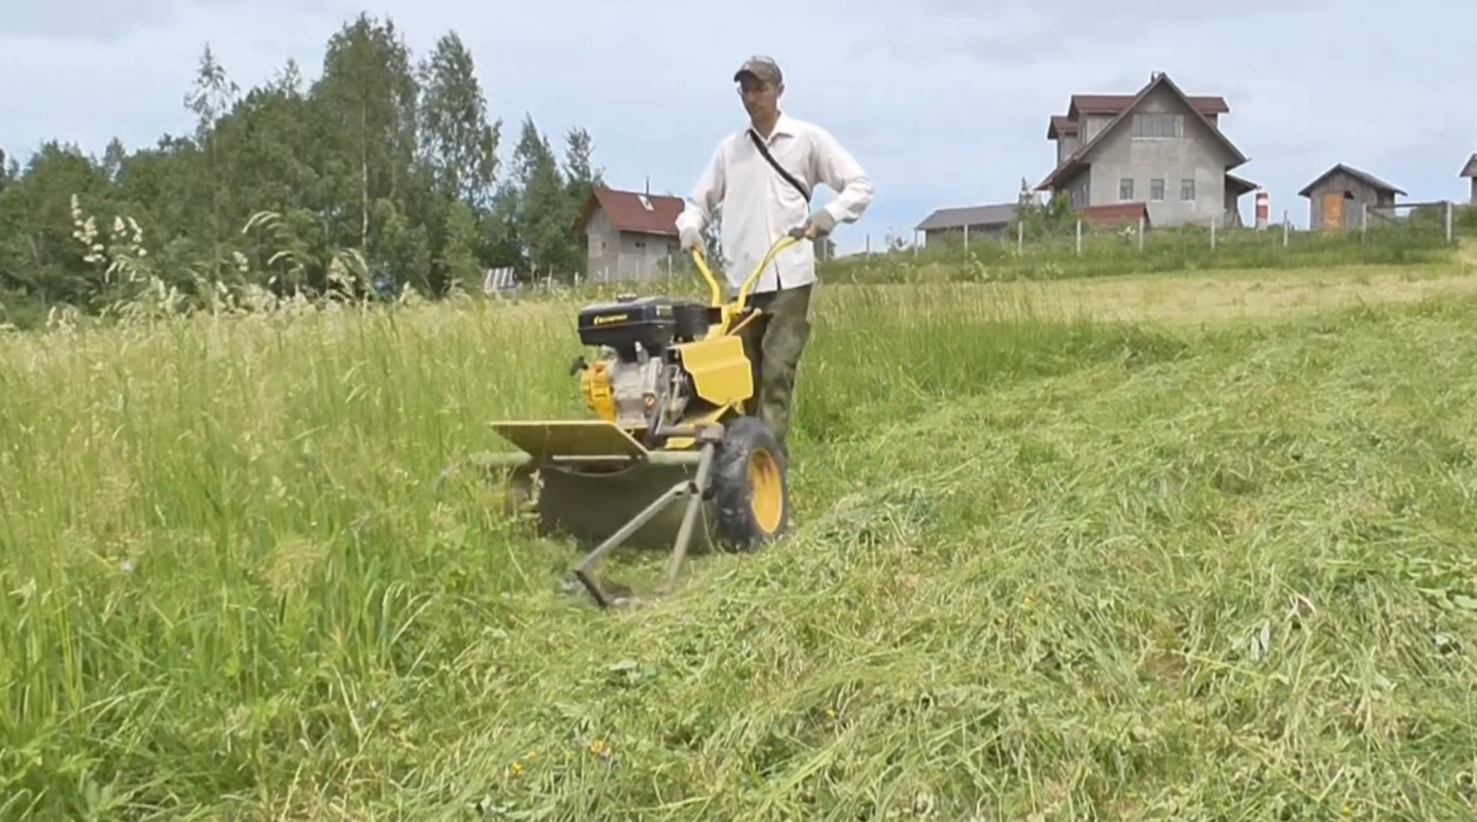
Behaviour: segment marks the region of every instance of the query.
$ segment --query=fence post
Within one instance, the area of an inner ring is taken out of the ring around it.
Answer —
[[[1367,241],[1368,218],[1368,202],[1361,202],[1361,208],[1360,212],[1361,222],[1361,242]]]
[[[1453,205],[1451,201],[1444,202],[1444,222],[1445,239],[1448,244],[1454,242],[1453,223]]]
[[[1083,255],[1082,238],[1082,221],[1078,219],[1075,226],[1076,236],[1076,253],[1079,257]]]
[[[1211,250],[1215,250],[1217,239],[1217,232],[1218,218],[1212,214],[1210,226],[1210,244]]]
[[[1024,222],[1017,222],[1017,248],[1018,254],[1023,254],[1024,240]]]
[[[1289,212],[1285,209],[1282,224],[1282,237],[1284,249],[1289,243],[1290,221]]]
[[[967,252],[969,248],[969,226],[966,224],[963,228],[963,249]]]
[[[1145,221],[1144,216],[1141,215],[1138,219],[1138,227],[1137,231],[1138,249],[1141,253],[1143,251],[1145,239],[1144,240]]]

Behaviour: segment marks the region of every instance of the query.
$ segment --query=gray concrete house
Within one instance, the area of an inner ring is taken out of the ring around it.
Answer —
[[[1471,187],[1470,198],[1471,205],[1477,206],[1477,153],[1474,153],[1469,159],[1459,175],[1464,178],[1469,178]]]
[[[1222,96],[1187,96],[1166,74],[1155,72],[1149,83],[1132,95],[1075,94],[1071,97],[1066,115],[1052,116],[1046,137],[1056,143],[1056,166],[1035,190],[1069,194],[1074,209],[1130,202],[1145,202],[1153,224],[1168,227],[1187,224],[1239,227],[1243,224],[1238,205],[1240,197],[1258,186],[1228,173],[1249,160],[1221,130],[1220,118],[1230,110]]]
[[[969,242],[989,240],[999,241],[1007,232],[1015,217],[1017,202],[990,205],[943,208],[937,209],[915,226],[915,231],[924,232],[924,245],[933,245],[944,241],[963,242],[967,233]]]
[[[681,197],[599,188],[592,192],[575,226],[576,233],[584,235],[587,258],[586,276],[592,281],[643,281],[666,277],[669,272],[669,260],[680,252],[680,246],[675,221],[685,206]]]
[[[1404,191],[1369,173],[1341,163],[1329,169],[1298,192],[1299,196],[1309,198],[1309,229],[1328,231],[1359,230],[1365,217],[1365,206],[1372,208],[1395,205],[1396,195],[1406,195]],[[1381,212],[1369,212],[1368,220],[1388,220],[1391,215]]]

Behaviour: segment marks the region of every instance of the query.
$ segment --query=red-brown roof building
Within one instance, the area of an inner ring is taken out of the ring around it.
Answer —
[[[683,198],[601,188],[595,190],[586,204],[575,227],[576,232],[584,237],[587,247],[587,276],[594,281],[643,281],[667,277],[680,250],[675,222],[685,206]]]
[[[1145,203],[1153,225],[1209,224],[1213,220],[1221,227],[1241,226],[1238,199],[1258,186],[1229,173],[1249,160],[1222,131],[1221,117],[1230,111],[1223,97],[1186,95],[1166,74],[1157,73],[1135,94],[1072,94],[1066,114],[1051,116],[1046,137],[1056,143],[1055,166],[1035,190],[1070,195],[1073,210],[1112,204]]]
[[[1084,207],[1074,210],[1074,214],[1088,225],[1101,229],[1116,229],[1126,225],[1136,227],[1141,221],[1145,229],[1152,228],[1152,219],[1145,202],[1129,202]]]

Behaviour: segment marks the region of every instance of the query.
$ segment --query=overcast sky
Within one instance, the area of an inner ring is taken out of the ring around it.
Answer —
[[[558,144],[567,127],[585,125],[610,185],[686,195],[721,137],[745,124],[730,75],[750,53],[772,54],[787,73],[786,111],[829,128],[858,158],[876,182],[877,200],[863,222],[836,235],[842,251],[859,250],[868,234],[877,245],[889,229],[906,234],[935,207],[1012,201],[1024,176],[1033,186],[1051,170],[1054,154],[1045,134],[1049,115],[1064,112],[1071,93],[1134,93],[1156,69],[1167,73],[1189,94],[1224,94],[1231,109],[1222,127],[1251,159],[1235,172],[1269,189],[1274,219],[1289,208],[1295,224],[1306,224],[1307,203],[1295,192],[1333,163],[1344,162],[1384,177],[1418,200],[1463,197],[1458,171],[1477,146],[1477,4],[1455,0],[1343,0],[1116,0],[1111,5],[1083,0],[824,0],[746,4],[675,0],[492,2],[466,0],[382,0],[369,12],[394,19],[418,58],[449,28],[470,46],[491,108],[506,121],[505,156],[525,111]],[[82,0],[53,8],[35,0],[0,0],[0,144],[20,157],[49,137],[72,141],[98,154],[115,134],[131,148],[192,128],[182,103],[203,45],[208,42],[243,89],[265,81],[292,56],[315,79],[327,37],[364,7],[338,0]],[[1241,205],[1248,220],[1253,206],[1250,194]]]

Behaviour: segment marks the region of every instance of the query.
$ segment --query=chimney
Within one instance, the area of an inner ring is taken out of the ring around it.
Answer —
[[[645,193],[648,197],[650,194],[650,179],[648,174],[645,180]]]

